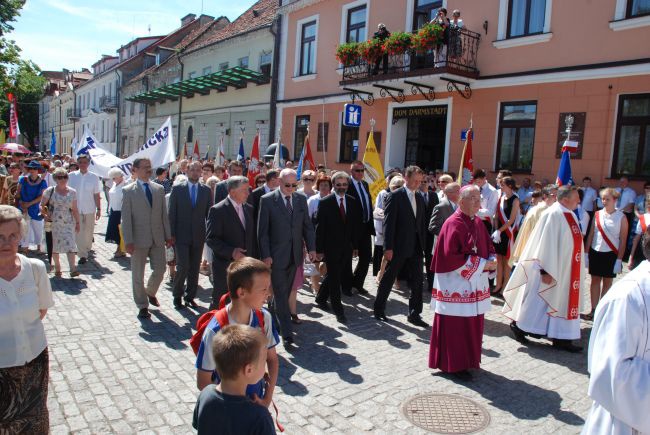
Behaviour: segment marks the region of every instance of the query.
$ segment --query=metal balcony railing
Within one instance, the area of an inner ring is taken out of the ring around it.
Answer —
[[[112,96],[102,96],[99,100],[99,108],[103,111],[108,112],[112,112],[117,110],[118,104],[117,98]]]
[[[387,55],[375,62],[370,63],[361,59],[351,65],[343,66],[342,83],[376,81],[391,79],[402,76],[449,73],[471,78],[477,78],[479,74],[477,66],[477,55],[480,38],[478,33],[463,28],[461,29],[450,29],[449,36],[449,44],[441,45],[424,53],[419,53],[412,49],[403,54],[393,55]]]

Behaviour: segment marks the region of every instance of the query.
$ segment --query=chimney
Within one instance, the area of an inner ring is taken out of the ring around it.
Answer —
[[[195,20],[196,16],[195,14],[190,14],[192,13],[188,14],[182,18],[181,19],[181,27],[182,27],[188,24],[194,20]]]
[[[203,14],[202,13],[199,17],[199,25],[202,26],[211,22],[215,20],[215,17],[209,15]]]

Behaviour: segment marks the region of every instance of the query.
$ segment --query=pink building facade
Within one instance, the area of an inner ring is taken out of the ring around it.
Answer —
[[[281,2],[281,38],[277,117],[282,139],[296,160],[299,156],[308,125],[314,159],[333,168],[348,168],[351,160],[362,157],[372,118],[384,169],[416,164],[428,170],[441,169],[458,172],[462,150],[461,132],[474,122],[473,164],[490,172],[505,169],[536,179],[555,180],[559,163],[559,144],[564,140],[567,123],[571,124],[571,137],[580,142],[579,152],[571,158],[574,180],[590,175],[595,185],[613,184],[607,179],[625,174],[639,183],[650,178],[650,2],[643,0],[607,0],[596,4],[591,0],[487,0],[483,1],[381,0],[300,0]],[[370,39],[381,22],[391,31],[417,31],[420,26],[435,16],[440,7],[460,10],[464,28],[449,39],[445,53],[406,54],[388,57],[386,64],[341,66],[334,56],[340,43]],[[344,105],[353,101],[362,107],[360,128],[343,126]]]

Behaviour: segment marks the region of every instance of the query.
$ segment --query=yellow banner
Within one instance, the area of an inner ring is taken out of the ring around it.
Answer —
[[[386,183],[380,157],[374,141],[374,135],[372,132],[368,135],[368,139],[362,160],[365,168],[365,181],[368,183],[372,199],[372,203],[374,204],[378,193],[382,190],[386,188]]]
[[[6,138],[5,134],[4,129],[0,129],[0,144],[4,144],[6,142]]]

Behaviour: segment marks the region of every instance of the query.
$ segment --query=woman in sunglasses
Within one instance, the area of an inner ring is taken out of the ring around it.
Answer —
[[[297,192],[302,193],[308,198],[318,193],[314,189],[314,184],[316,180],[316,176],[315,172],[311,170],[307,170],[302,174],[301,179],[302,187]]]
[[[79,215],[77,207],[76,191],[68,186],[68,172],[62,168],[57,168],[53,174],[55,185],[47,188],[43,194],[41,202],[41,210],[46,219],[51,221],[54,269],[56,277],[61,277],[60,254],[66,254],[70,270],[70,277],[73,278],[79,275],[76,266],[75,256],[77,252],[76,235],[80,228],[79,223]]]

